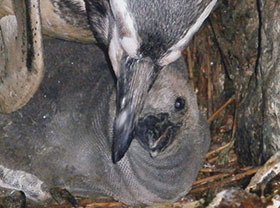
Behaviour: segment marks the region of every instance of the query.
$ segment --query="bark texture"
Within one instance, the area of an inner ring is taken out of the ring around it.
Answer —
[[[280,1],[258,0],[250,0],[246,1],[238,0],[229,0],[227,1],[220,1],[218,7],[211,18],[212,24],[212,36],[220,56],[221,63],[225,71],[225,78],[223,83],[224,91],[224,95],[221,99],[225,100],[227,96],[234,93],[237,105],[237,123],[235,139],[235,149],[239,157],[239,163],[246,165],[257,165],[261,164],[277,151],[280,149],[280,130],[279,126],[280,90],[280,63],[279,59],[280,23]]]
[[[259,43],[258,54],[256,62],[255,72],[253,75],[240,108],[238,132],[236,140],[236,149],[240,156],[241,162],[249,164],[260,164],[267,160],[271,156],[280,149],[279,109],[280,105],[280,73],[279,51],[280,29],[280,1],[275,1],[257,0],[256,4],[258,12],[259,31],[258,42]]]
[[[280,0],[222,0],[218,2],[217,7],[209,19],[208,24],[197,34],[187,50],[186,54],[190,78],[191,81],[196,90],[201,108],[205,113],[209,117],[223,104],[234,95],[235,102],[229,105],[211,122],[212,140],[212,146],[216,144],[221,145],[225,142],[235,139],[235,151],[239,157],[238,161],[244,165],[257,165],[262,164],[272,155],[280,149],[279,109],[280,105],[279,95],[280,87],[279,76],[280,64],[279,57],[280,35]]]

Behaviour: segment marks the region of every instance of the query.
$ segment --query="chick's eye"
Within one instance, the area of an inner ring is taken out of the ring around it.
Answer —
[[[184,109],[185,105],[185,100],[183,98],[179,97],[177,99],[176,97],[175,103],[175,107],[174,105],[175,109],[175,110],[179,111],[183,109]]]

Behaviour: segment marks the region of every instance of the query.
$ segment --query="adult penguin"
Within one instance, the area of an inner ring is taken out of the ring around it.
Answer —
[[[164,68],[179,58],[192,37],[202,24],[216,4],[217,0],[115,0],[106,0],[102,1],[90,0],[85,0],[89,21],[93,32],[96,38],[104,47],[110,58],[113,69],[117,77],[117,115],[114,126],[114,137],[112,158],[115,163],[119,161],[124,155],[128,148],[133,138],[131,134],[132,130],[138,121],[139,114],[142,110],[144,101],[159,72]]]

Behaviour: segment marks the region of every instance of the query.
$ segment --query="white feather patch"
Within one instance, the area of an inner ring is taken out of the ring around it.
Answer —
[[[163,58],[159,60],[159,64],[160,66],[164,66],[169,64],[175,61],[180,57],[181,53],[185,48],[195,33],[198,31],[202,24],[209,15],[212,10],[214,7],[217,1],[218,0],[212,0],[204,10],[195,23],[195,24],[192,25],[184,37],[181,39],[174,45],[169,49],[168,48],[169,53],[166,54]]]
[[[113,12],[113,14],[117,23],[117,26],[119,30],[119,33],[122,34],[120,40],[121,45],[128,55],[134,58],[138,57],[137,56],[137,52],[139,48],[140,45],[138,39],[138,34],[136,29],[135,26],[133,17],[129,11],[127,5],[127,1],[125,0],[110,0],[111,7]]]
[[[1,187],[14,190],[23,191],[27,197],[35,201],[43,201],[50,197],[50,195],[42,189],[43,182],[40,179],[33,175],[24,171],[16,170],[9,169],[1,165],[0,166],[0,174],[1,172],[0,181],[0,187]]]
[[[123,53],[123,49],[122,49],[120,44],[119,41],[119,37],[116,26],[114,26],[112,36],[112,38],[109,45],[109,55],[110,59],[114,72],[117,77],[119,77],[120,71],[120,61]]]
[[[123,110],[125,111],[122,111],[119,115],[116,120],[116,124],[117,128],[122,128],[125,124],[127,120],[128,116],[128,114],[127,110]]]
[[[178,49],[174,49],[166,55],[161,59],[160,59],[158,63],[159,63],[160,66],[165,66],[177,60],[181,55],[182,50]]]

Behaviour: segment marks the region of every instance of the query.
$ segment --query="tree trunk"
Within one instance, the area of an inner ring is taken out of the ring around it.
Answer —
[[[280,112],[280,49],[280,1],[262,0],[257,0],[259,16],[259,47],[257,61],[256,70],[252,77],[251,81],[242,103],[240,106],[238,132],[236,140],[236,148],[241,160],[246,163],[257,164],[261,164],[276,152],[280,150],[280,125],[279,120]]]
[[[280,60],[280,0],[224,0],[219,3],[218,7],[211,18],[212,39],[215,43],[216,49],[211,50],[213,60],[220,60],[223,66],[225,75],[219,74],[217,75],[226,77],[222,83],[225,93],[220,96],[216,102],[221,103],[234,93],[237,106],[236,116],[237,123],[235,139],[235,150],[239,157],[239,162],[245,165],[259,165],[266,161],[271,155],[280,150]],[[218,49],[220,57],[213,55]],[[220,84],[214,83],[214,89]]]

